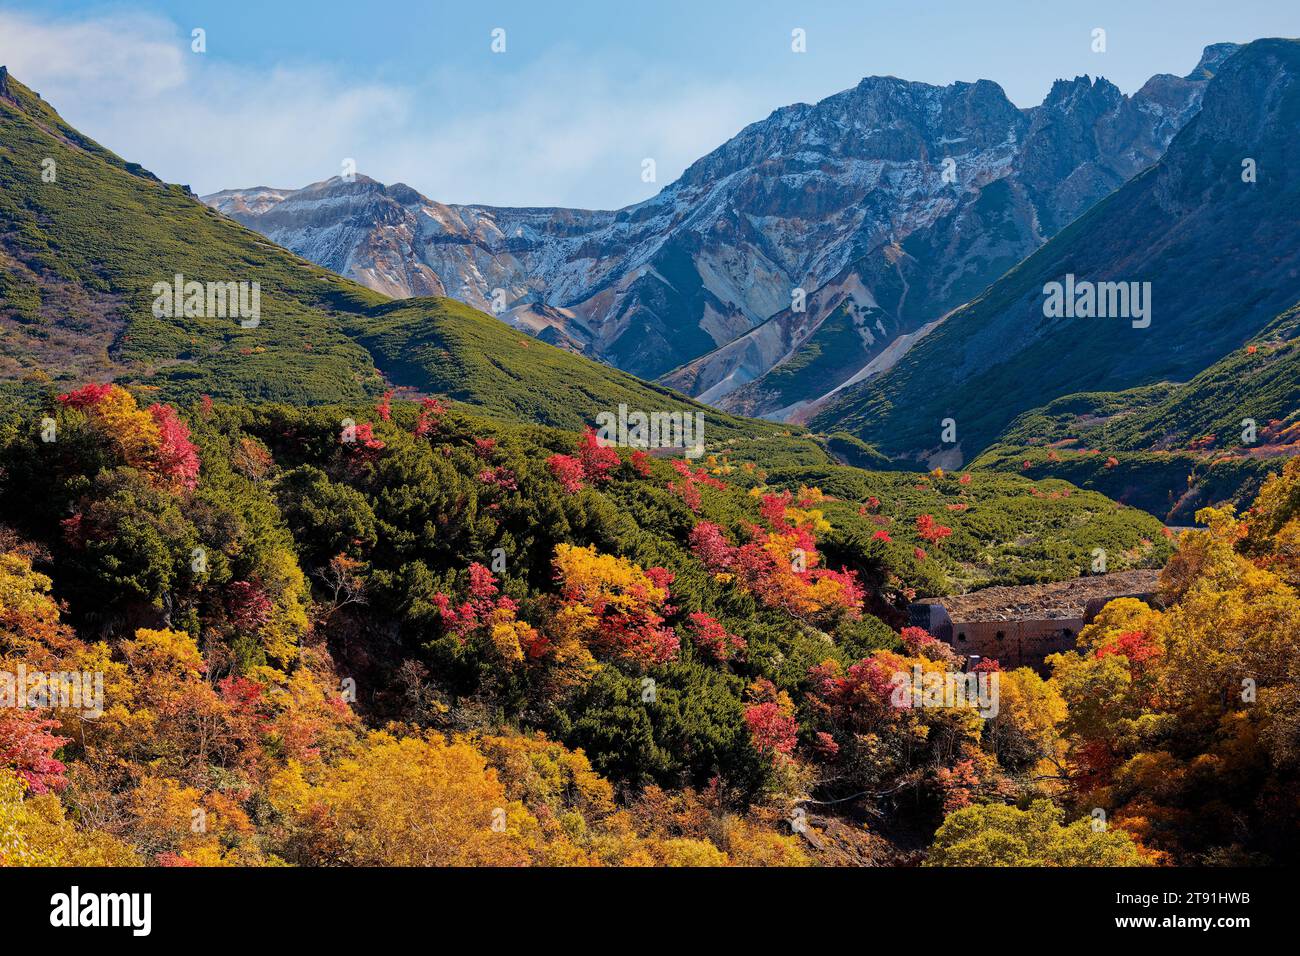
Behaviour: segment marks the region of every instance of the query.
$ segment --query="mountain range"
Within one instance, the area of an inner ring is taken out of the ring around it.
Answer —
[[[939,325],[887,371],[847,390],[811,419],[815,426],[847,429],[891,456],[954,465],[988,447],[1017,416],[1071,393],[1121,390],[1161,382],[1186,382],[1252,339],[1300,298],[1300,243],[1294,227],[1300,208],[1300,136],[1300,42],[1259,39],[1226,60],[1204,90],[1201,109],[1174,138],[1162,159],[1099,203]],[[1105,282],[1148,284],[1150,312],[1144,323],[1123,317],[1052,316],[1044,293],[1069,277],[1077,285]],[[1252,407],[1244,379],[1231,407],[1220,407],[1218,416],[1251,417]],[[956,420],[955,441],[943,442],[943,420]],[[1161,440],[1162,429],[1147,436],[1153,444]]]
[[[691,165],[680,178],[647,202],[614,211],[442,204],[405,185],[336,177],[298,190],[259,188],[222,191],[204,198],[210,205],[318,264],[391,296],[447,295],[489,312],[543,339],[744,414],[783,418],[890,357],[923,327],[970,299],[1094,203],[1158,159],[1175,133],[1196,113],[1205,84],[1236,46],[1218,43],[1186,77],[1156,75],[1130,98],[1104,79],[1058,81],[1040,106],[1020,110],[989,80],[940,86],[875,76],[820,102],[782,107]]]
[[[780,109],[697,163],[652,201],[612,213],[436,205],[405,186],[335,179],[303,190],[232,190],[201,201],[87,139],[0,67],[0,379],[117,379],[178,399],[216,397],[319,403],[365,400],[394,388],[452,397],[506,418],[578,430],[613,408],[707,411],[715,440],[769,443],[764,450],[815,465],[833,458],[867,468],[978,466],[1070,480],[1172,520],[1189,520],[1200,503],[1247,496],[1294,446],[1300,385],[1292,372],[1300,271],[1295,127],[1300,118],[1300,43],[1263,39],[1247,45],[1214,44],[1187,77],[1156,76],[1130,98],[1103,80],[1058,81],[1044,105],[1020,111],[989,81],[940,88],[876,77],[820,103]],[[226,318],[157,314],[155,286],[176,276],[203,282],[258,281],[263,315],[251,328]],[[1062,280],[1150,284],[1151,322],[1047,315],[1043,291]],[[1259,440],[1233,439],[1247,419],[1258,426]],[[504,311],[493,310],[495,290],[508,286]],[[787,305],[802,290],[805,312]]]

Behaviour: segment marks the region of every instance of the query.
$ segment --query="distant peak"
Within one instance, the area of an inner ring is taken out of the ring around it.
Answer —
[[[1230,42],[1222,42],[1206,46],[1197,65],[1185,78],[1189,80],[1207,80],[1213,77],[1223,62],[1240,48],[1241,44]]]
[[[1101,97],[1106,100],[1122,95],[1118,88],[1106,78],[1100,76],[1095,79],[1085,74],[1077,76],[1072,80],[1062,78],[1055,80],[1042,105],[1049,106],[1078,101],[1082,97]]]
[[[983,79],[972,82],[955,81],[946,85],[940,85],[917,80],[910,80],[891,75],[870,75],[864,77],[852,88],[843,92],[847,94],[878,94],[896,91],[904,91],[911,95],[920,94],[924,95],[936,91],[961,91],[986,86],[1000,89],[995,82]],[[834,99],[843,94],[837,94],[827,98]]]
[[[959,87],[966,84],[955,83],[948,87],[942,87],[921,81],[909,80],[890,75],[870,75],[864,77],[854,86],[821,100],[817,105],[845,101],[884,101],[896,96],[915,97],[928,95],[934,91]]]
[[[911,81],[906,81],[891,75],[869,75],[862,78],[857,85],[860,89],[867,89],[887,85],[911,85]]]
[[[357,172],[348,177],[340,175],[333,176],[319,184],[321,187],[330,189],[339,188],[354,188],[367,191],[373,191],[377,189],[381,192],[384,188],[382,183],[364,174]]]
[[[385,192],[390,198],[403,205],[411,205],[423,202],[424,198],[419,192],[407,184],[399,182],[386,187]]]

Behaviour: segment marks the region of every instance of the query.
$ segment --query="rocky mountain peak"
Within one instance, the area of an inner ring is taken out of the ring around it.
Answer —
[[[24,108],[23,100],[29,98],[38,102],[41,98],[33,91],[29,90],[11,76],[6,66],[0,65],[0,95],[19,108]]]
[[[1214,75],[1225,60],[1241,48],[1241,44],[1229,42],[1210,44],[1204,48],[1201,58],[1196,66],[1185,78],[1191,80],[1208,80]]]
[[[406,184],[400,182],[389,185],[385,190],[387,196],[404,206],[417,206],[426,201],[424,197],[418,191]]]
[[[1125,97],[1118,87],[1103,77],[1092,78],[1087,74],[1077,76],[1072,80],[1056,79],[1042,105],[1036,108],[1032,112],[1065,111],[1082,107],[1095,110],[1099,107],[1106,109],[1114,108]]]
[[[1201,91],[1200,111],[1175,135],[1157,162],[1129,180],[976,296],[935,324],[918,344],[877,375],[851,383],[810,418],[814,427],[844,429],[885,453],[929,457],[954,451],[939,444],[932,424],[952,414],[965,426],[960,453],[969,457],[994,443],[1014,418],[1069,394],[1119,391],[1160,383],[1195,381],[1214,363],[1236,353],[1295,302],[1300,249],[1295,239],[1294,212],[1300,199],[1300,40],[1257,40],[1226,57]],[[1044,288],[1067,275],[1082,283],[1115,282],[1148,289],[1146,318],[1104,324],[1084,314],[1058,320],[1045,314]],[[1219,406],[1216,418],[1255,406],[1239,398],[1240,365],[1201,381],[1221,383],[1234,376],[1234,388],[1203,400]],[[1146,437],[1155,440],[1165,429],[1186,428],[1192,437],[1210,433],[1185,424],[1184,409],[1153,409]],[[1097,128],[1108,135],[1155,113],[1157,105],[1133,99],[1138,111],[1124,110]],[[1279,407],[1295,408],[1293,391],[1276,385]],[[1045,155],[1043,169],[1065,153],[1055,149]],[[1269,383],[1283,383],[1282,372],[1269,372]],[[1062,185],[1050,191],[1058,208]]]

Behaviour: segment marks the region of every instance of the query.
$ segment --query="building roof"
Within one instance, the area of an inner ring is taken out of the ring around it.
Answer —
[[[990,587],[965,594],[935,599],[923,603],[941,603],[954,623],[979,621],[1083,618],[1089,602],[1100,599],[1152,594],[1156,589],[1159,572],[1155,570],[1131,570],[1083,577],[1044,584]]]

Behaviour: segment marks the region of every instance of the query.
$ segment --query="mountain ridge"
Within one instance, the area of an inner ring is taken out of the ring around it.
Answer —
[[[441,204],[400,183],[388,187],[360,175],[350,184],[337,177],[296,190],[224,190],[204,200],[306,257],[388,294],[448,294],[560,345],[712,401],[766,372],[818,326],[848,296],[865,311],[861,367],[895,339],[968,299],[1067,220],[1158,156],[1168,134],[1194,109],[1203,80],[1156,76],[1130,98],[1104,79],[1078,78],[1056,84],[1042,105],[1021,110],[989,79],[940,86],[875,76],[820,101],[780,106],[689,166],[679,178],[648,200],[615,211]],[[979,190],[1006,177],[1022,134],[1044,147],[1027,156],[1026,188],[977,204]],[[794,288],[805,289],[809,313],[785,317],[783,332],[754,331],[790,310]],[[978,231],[982,217],[1003,230],[983,244],[961,240],[961,229]],[[1103,131],[1053,140],[1065,118]],[[716,354],[751,333],[758,337],[735,362]],[[771,411],[760,403],[737,403],[739,412],[762,414]],[[942,180],[945,159],[951,159],[955,182]],[[704,356],[715,356],[708,368],[689,367]],[[1052,149],[1070,151],[1061,169]]]
[[[1174,139],[1162,160],[1101,202],[941,324],[881,376],[852,387],[811,419],[814,426],[844,428],[893,456],[955,464],[987,447],[1015,416],[1071,392],[1116,390],[1162,380],[1185,381],[1244,343],[1300,297],[1300,253],[1289,225],[1300,207],[1300,179],[1291,172],[1298,157],[1291,131],[1300,115],[1300,40],[1256,40],[1228,58],[1206,88],[1201,110]],[[1044,314],[1045,285],[1069,274],[1084,280],[1149,281],[1156,306],[1155,334],[1121,321],[1079,318],[1049,319]],[[960,441],[946,447],[939,441],[942,420],[955,417]],[[1257,182],[1245,179],[1246,166],[1258,171]]]

